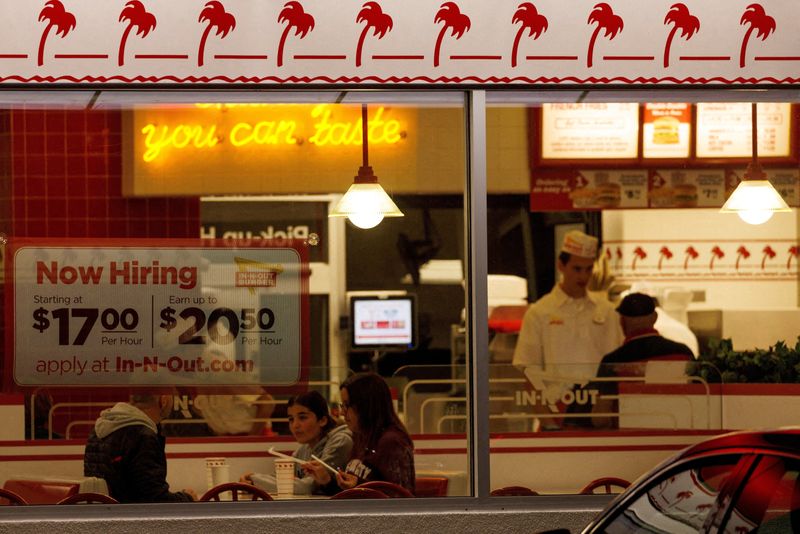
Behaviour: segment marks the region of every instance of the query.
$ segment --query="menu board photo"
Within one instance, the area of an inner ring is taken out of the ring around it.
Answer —
[[[541,122],[541,159],[551,162],[561,160],[618,160],[622,159],[635,160],[638,156],[639,109],[638,103],[554,103],[542,105]]]
[[[643,158],[688,158],[690,154],[691,130],[691,105],[687,103],[647,103],[644,107],[643,132]]]
[[[727,103],[697,103],[697,138],[696,155],[698,159],[709,158],[752,158],[752,144],[751,103]],[[792,155],[790,142],[791,138],[791,103],[758,103],[757,108],[758,138],[758,158],[787,158]]]

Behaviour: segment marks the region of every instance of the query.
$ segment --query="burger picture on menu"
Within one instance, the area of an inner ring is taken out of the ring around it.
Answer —
[[[621,200],[621,188],[619,184],[610,182],[605,182],[607,183],[600,184],[596,187],[595,204],[601,208],[614,208],[619,207]]]
[[[679,144],[679,132],[680,122],[678,118],[671,116],[662,116],[656,118],[653,122],[653,136],[652,140],[653,144]]]
[[[694,184],[682,183],[673,185],[673,204],[675,207],[684,208],[696,207],[698,198],[696,186]]]

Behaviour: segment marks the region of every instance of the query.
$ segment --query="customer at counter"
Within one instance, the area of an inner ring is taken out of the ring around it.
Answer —
[[[304,464],[304,468],[328,494],[351,488],[365,482],[377,480],[395,483],[414,493],[415,489],[415,472],[413,450],[413,443],[407,431],[395,412],[389,388],[383,378],[373,373],[359,373],[351,376],[340,385],[342,403],[346,424],[353,434],[353,447],[350,459],[344,471],[339,471],[334,477],[323,464],[315,460]]]
[[[597,372],[598,378],[605,378],[623,376],[644,376],[646,363],[653,360],[668,361],[691,361],[695,358],[691,350],[687,345],[664,338],[654,327],[657,319],[656,302],[653,297],[642,293],[631,293],[624,297],[617,309],[620,316],[620,323],[626,338],[622,346],[603,357]],[[602,396],[594,408],[594,412],[616,411],[613,401],[601,398],[605,395],[612,395],[617,393],[616,381],[602,381],[596,386]],[[595,427],[607,428],[615,422],[607,418],[594,418],[593,423]]]
[[[618,319],[611,303],[606,299],[587,292],[598,248],[598,239],[579,231],[570,231],[565,236],[556,264],[562,280],[549,293],[528,307],[524,315],[512,362],[524,371],[534,388],[543,392],[550,411],[558,413],[557,403],[563,392],[570,389],[574,383],[586,382],[592,377],[602,356],[621,345],[623,338]],[[554,418],[545,418],[542,428],[559,428]],[[549,375],[556,376],[553,380],[544,378]]]
[[[302,445],[291,456],[308,462],[315,456],[336,469],[342,469],[350,457],[353,445],[351,430],[344,425],[338,425],[329,412],[327,402],[319,392],[312,390],[289,400],[287,410],[290,430],[297,442]],[[294,495],[308,495],[322,492],[314,477],[308,474],[298,465],[295,472]],[[248,473],[241,478],[242,482],[254,484],[269,492],[277,491],[274,476],[254,473]]]
[[[153,502],[185,502],[198,500],[196,494],[190,489],[172,493],[166,480],[167,468],[165,449],[165,438],[161,435],[160,423],[171,411],[173,404],[173,395],[133,394],[129,403],[121,402],[108,409],[102,411],[88,439],[84,455],[84,475],[102,478],[107,482],[110,496],[122,503]]]

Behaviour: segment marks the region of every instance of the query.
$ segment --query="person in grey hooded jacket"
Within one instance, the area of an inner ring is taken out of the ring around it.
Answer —
[[[122,503],[151,502],[183,502],[194,501],[197,497],[191,489],[172,493],[166,480],[167,468],[165,449],[165,439],[160,432],[160,421],[170,413],[173,401],[172,395],[132,395],[129,403],[120,402],[108,409],[102,411],[87,441],[84,456],[84,475],[102,478],[106,481],[111,496]]]

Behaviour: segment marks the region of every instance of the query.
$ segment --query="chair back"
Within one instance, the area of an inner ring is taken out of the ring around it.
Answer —
[[[332,499],[384,499],[389,498],[386,494],[376,489],[361,487],[356,487],[339,492],[330,498]]]
[[[397,484],[385,481],[371,481],[359,485],[358,488],[366,488],[378,490],[391,498],[414,498],[413,494],[405,488]]]
[[[509,486],[493,490],[489,493],[493,496],[534,496],[539,495],[538,492],[526,487],[520,486]]]
[[[580,492],[580,494],[594,494],[596,489],[602,489],[602,493],[609,494],[616,493],[620,493],[630,486],[630,482],[621,478],[611,477],[602,477],[592,481],[583,488]],[[616,488],[621,491],[612,491],[612,488]]]
[[[72,495],[79,493],[80,483],[78,482],[57,481],[57,480],[10,479],[5,482],[3,488],[17,494],[30,504],[55,504]]]
[[[120,504],[117,500],[107,495],[89,492],[87,493],[77,493],[69,496],[57,503],[59,505],[82,504]]]
[[[0,506],[11,505],[24,505],[28,504],[22,497],[12,491],[0,488]]]
[[[220,484],[207,491],[199,500],[202,501],[221,501],[220,495],[227,492],[231,492],[231,501],[245,501],[247,500],[256,501],[260,500],[267,501],[273,501],[272,497],[266,492],[257,487],[249,484],[234,482]]]
[[[447,495],[448,481],[447,477],[417,477],[415,481],[415,493],[416,497],[443,497]]]

